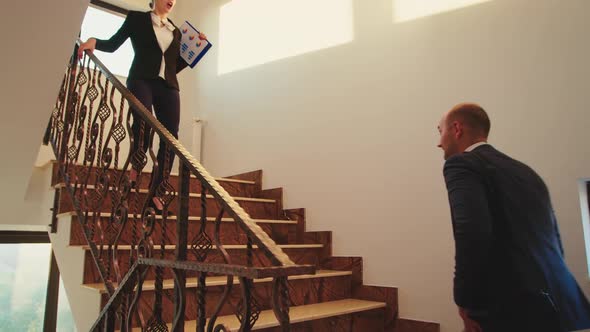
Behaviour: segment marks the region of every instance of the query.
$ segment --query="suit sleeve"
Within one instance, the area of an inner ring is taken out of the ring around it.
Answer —
[[[564,257],[565,255],[561,238],[559,229],[553,208],[551,208],[551,213],[552,221],[557,242],[560,252],[561,256]]]
[[[184,59],[179,54],[177,59],[176,68],[176,73],[178,73],[188,66],[188,65]]]
[[[107,40],[96,39],[96,49],[102,51],[111,53],[115,51],[130,37],[131,29],[131,22],[133,18],[133,14],[130,12],[127,16],[124,22],[117,32],[109,39]]]
[[[488,204],[487,192],[483,173],[466,159],[464,155],[459,155],[448,160],[444,167],[444,175],[447,188],[453,223],[453,231],[455,239],[455,259],[454,298],[457,305],[463,308],[474,310],[488,310],[489,272],[490,256],[492,245],[492,218]]]

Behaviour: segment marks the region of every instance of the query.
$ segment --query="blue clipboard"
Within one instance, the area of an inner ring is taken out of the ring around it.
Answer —
[[[212,45],[208,40],[199,40],[199,31],[186,20],[180,27],[181,34],[180,55],[188,65],[192,68],[199,62],[204,55],[208,52]]]

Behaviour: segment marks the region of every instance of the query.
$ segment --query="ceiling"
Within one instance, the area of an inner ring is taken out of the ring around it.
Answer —
[[[133,10],[144,11],[149,10],[149,0],[103,0],[101,1],[129,10]]]

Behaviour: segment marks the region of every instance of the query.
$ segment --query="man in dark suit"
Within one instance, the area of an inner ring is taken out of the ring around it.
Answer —
[[[486,143],[490,127],[490,121],[485,111],[477,104],[459,104],[444,115],[439,125],[440,141],[438,146],[444,150],[444,175],[449,197],[456,253],[455,260],[454,297],[467,332],[559,332],[590,328],[590,305],[564,262],[562,245],[548,190],[542,179],[528,166],[500,152]]]

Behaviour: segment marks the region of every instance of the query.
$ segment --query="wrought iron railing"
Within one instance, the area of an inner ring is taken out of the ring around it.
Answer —
[[[227,303],[236,276],[240,280],[241,298],[233,311],[240,322],[240,331],[250,331],[261,311],[254,296],[253,278],[273,277],[272,303],[265,306],[272,308],[284,332],[289,330],[289,298],[287,280],[289,275],[314,273],[315,267],[307,265],[296,265],[289,258],[218,183],[95,56],[86,51],[82,59],[77,58],[77,45],[65,74],[45,138],[51,145],[56,155],[60,177],[70,198],[97,270],[99,278],[104,284],[109,299],[93,327],[92,331],[129,331],[134,327],[147,331],[184,331],[188,272],[198,277],[196,301],[188,306],[197,311],[197,331],[226,331],[227,327],[215,324],[216,318]],[[246,261],[237,266],[220,241],[220,225],[224,213],[232,217],[247,238]],[[207,275],[226,275],[227,279],[224,292],[213,311],[206,312],[206,279]],[[194,237],[189,240],[189,188],[192,176],[200,188],[200,207],[191,206],[193,211],[199,208],[201,217]],[[178,161],[179,176],[177,181],[173,181],[170,173],[170,158],[166,158],[163,165],[159,165],[154,152],[153,139],[156,135],[165,144],[166,154],[173,153]],[[139,301],[151,301],[143,298],[142,286],[148,275],[155,278],[153,300],[148,311],[140,308]],[[160,167],[164,167],[162,183],[151,183],[147,189],[140,189],[151,161],[151,173],[156,175]],[[253,266],[253,249],[255,244],[266,256],[268,263],[264,266]],[[168,325],[163,316],[163,297],[174,304],[173,318]],[[174,290],[172,296],[164,290],[163,279],[171,275],[174,279]],[[206,229],[208,211],[217,214],[213,234]],[[134,138],[131,127],[132,111],[136,121],[141,121],[139,136]],[[157,194],[164,207],[159,214],[150,203]],[[177,214],[174,233],[168,224],[174,206]],[[222,263],[213,263],[210,258],[213,250],[221,257]],[[131,167],[137,171],[137,179],[134,184],[129,177]],[[128,257],[122,254],[121,244],[129,245]],[[170,257],[168,248],[174,247],[174,258]],[[172,233],[176,234],[175,243],[170,243]],[[147,146],[147,152],[133,146]],[[123,234],[128,234],[127,238],[123,244]]]

